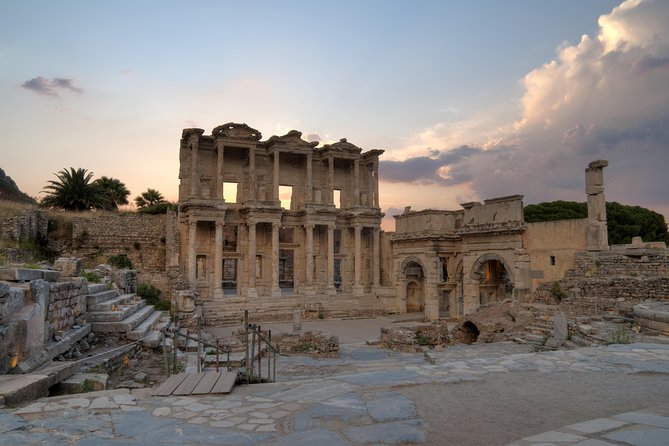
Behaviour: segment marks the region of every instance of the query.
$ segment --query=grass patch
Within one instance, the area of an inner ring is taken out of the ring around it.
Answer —
[[[624,326],[616,326],[610,333],[608,341],[607,339],[607,344],[629,344],[633,342],[633,332]]]

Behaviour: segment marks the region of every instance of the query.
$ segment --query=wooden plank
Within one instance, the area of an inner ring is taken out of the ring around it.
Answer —
[[[170,376],[165,382],[164,381],[152,395],[159,396],[167,396],[171,395],[174,390],[181,384],[188,374],[186,373],[181,373],[174,375]]]
[[[220,372],[206,372],[204,376],[196,386],[191,393],[191,395],[209,394],[220,377],[222,373]]]
[[[237,377],[237,371],[228,371],[226,372],[222,372],[221,376],[216,383],[211,391],[212,394],[217,393],[230,393],[235,384]]]
[[[171,393],[174,395],[190,395],[193,390],[203,377],[204,377],[205,373],[190,373],[176,389]]]

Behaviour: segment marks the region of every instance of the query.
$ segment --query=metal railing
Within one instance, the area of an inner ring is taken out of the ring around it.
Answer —
[[[276,357],[279,353],[278,348],[271,343],[271,330],[262,330],[260,325],[249,323],[248,314],[248,310],[245,310],[244,317],[244,325],[245,357],[246,379],[248,383],[263,382],[262,370],[263,368],[262,363],[263,353],[267,354],[266,355],[267,368],[266,381],[276,381]],[[257,355],[257,368],[255,363]]]

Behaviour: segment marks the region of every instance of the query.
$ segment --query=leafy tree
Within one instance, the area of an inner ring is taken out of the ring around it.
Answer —
[[[117,210],[119,205],[128,205],[128,197],[130,193],[123,182],[117,179],[104,176],[94,181],[94,183],[101,191],[106,198],[107,202],[105,208],[108,210]]]
[[[154,189],[149,188],[144,192],[140,194],[142,195],[136,196],[134,200],[138,208],[150,207],[165,201],[164,197],[161,193]]]
[[[51,207],[59,209],[81,211],[105,207],[106,201],[104,194],[101,191],[92,181],[93,173],[81,168],[75,169],[71,167],[68,169],[63,169],[55,174],[58,180],[49,180],[47,186],[43,189],[47,194],[40,202],[42,206]]]
[[[642,207],[625,205],[615,202],[607,202],[606,206],[608,231],[610,244],[626,244],[631,242],[632,237],[641,236],[644,241],[664,241],[669,242],[669,235],[667,231],[667,224],[661,214]],[[525,216],[525,221],[530,222],[550,221],[554,220],[587,218],[587,203],[560,201],[553,202],[547,202],[526,206],[524,210]]]

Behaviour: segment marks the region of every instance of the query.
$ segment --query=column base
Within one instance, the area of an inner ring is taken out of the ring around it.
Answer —
[[[336,297],[337,293],[337,291],[333,284],[327,287],[326,294],[330,297]]]
[[[361,285],[355,285],[352,287],[352,291],[353,295],[358,296],[360,296],[364,294],[364,287]]]
[[[255,287],[248,287],[246,291],[246,296],[249,298],[256,298],[258,297],[258,293]]]
[[[281,289],[277,287],[278,288],[272,288],[271,291],[271,297],[273,298],[277,298],[281,297],[282,293],[281,294]]]
[[[314,286],[309,286],[305,287],[302,294],[306,297],[315,297],[315,289],[312,287]]]
[[[215,289],[213,292],[213,298],[216,299],[222,299],[224,295],[223,290],[221,289]]]

